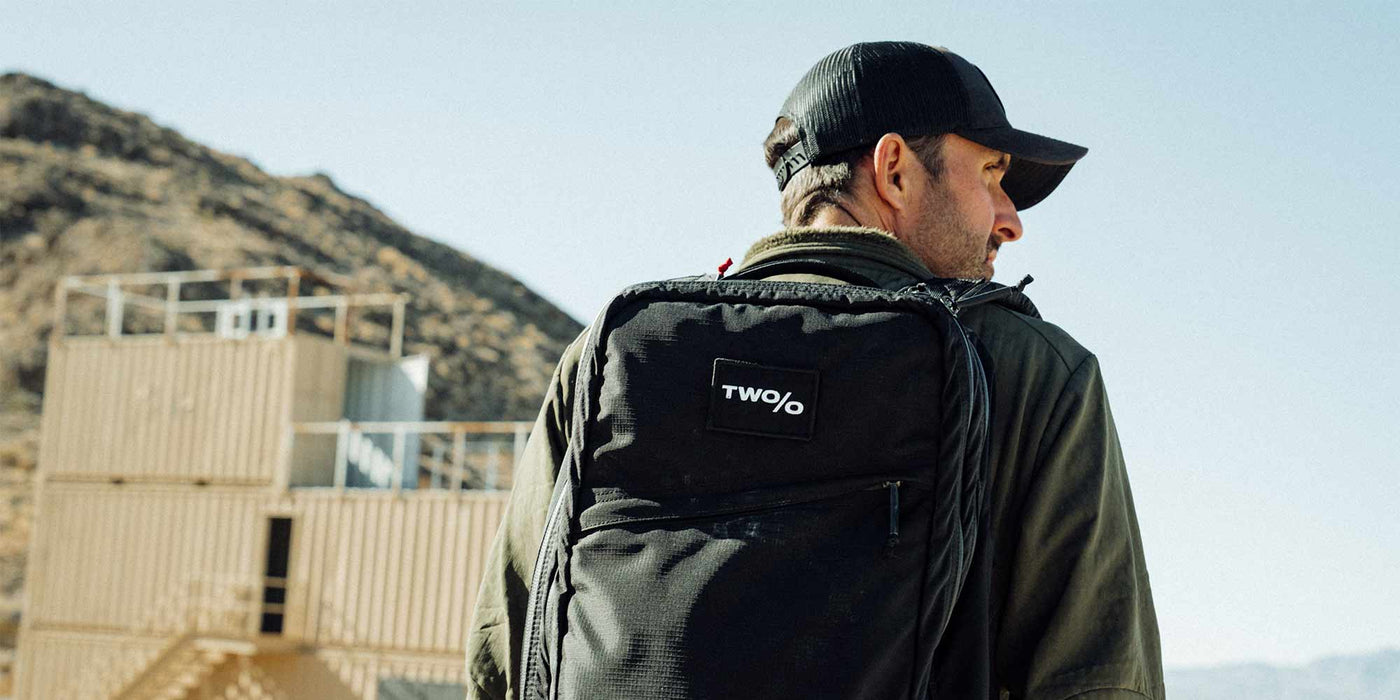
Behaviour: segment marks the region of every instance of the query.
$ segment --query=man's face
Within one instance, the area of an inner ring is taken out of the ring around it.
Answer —
[[[937,180],[931,181],[920,201],[913,226],[906,241],[935,275],[948,278],[973,279],[991,279],[998,248],[1004,243],[1019,239],[1023,232],[1014,206],[999,184],[1011,160],[1007,154],[985,147],[950,133],[942,144],[943,172]]]

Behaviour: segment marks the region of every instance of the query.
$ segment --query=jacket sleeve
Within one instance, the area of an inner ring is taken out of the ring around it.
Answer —
[[[1073,370],[1050,414],[1022,497],[1017,542],[1010,553],[1006,601],[998,627],[997,664],[1006,697],[1030,700],[1161,700],[1165,697],[1157,624],[1139,531],[1121,449],[1096,359],[1090,354]]]
[[[521,642],[534,564],[543,532],[558,469],[567,446],[572,406],[573,385],[582,344],[582,337],[569,346],[556,369],[543,404],[516,469],[513,488],[498,531],[486,559],[473,617],[469,626],[466,652],[468,700],[500,700],[517,697],[515,677],[521,658]]]

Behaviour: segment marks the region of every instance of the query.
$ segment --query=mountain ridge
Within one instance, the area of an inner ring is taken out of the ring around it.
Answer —
[[[1206,667],[1172,668],[1166,670],[1168,695],[1174,700],[1305,700],[1400,700],[1400,649],[1389,648],[1370,653],[1327,656],[1305,664],[1284,666],[1259,663],[1241,663]]]

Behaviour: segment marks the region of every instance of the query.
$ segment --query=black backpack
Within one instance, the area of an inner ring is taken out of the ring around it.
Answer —
[[[921,284],[898,291],[883,291],[861,276],[818,260],[753,267],[743,275],[815,272],[848,281],[850,285],[692,278],[630,286],[612,301],[591,328],[578,370],[572,427],[535,569],[521,661],[521,697],[533,700],[808,698],[928,698],[935,652],[960,594],[984,520],[989,392],[981,354],[955,316],[959,303],[980,291],[955,284]]]

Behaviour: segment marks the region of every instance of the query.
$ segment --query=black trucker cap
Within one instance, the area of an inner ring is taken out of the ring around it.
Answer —
[[[872,144],[891,131],[909,138],[951,132],[977,143],[1012,155],[1011,164],[1001,184],[1017,209],[1027,209],[1047,197],[1088,150],[1084,147],[1015,129],[1009,123],[999,97],[980,69],[948,50],[911,42],[859,43],[832,53],[817,63],[798,83],[782,107],[780,116],[790,118],[800,130],[801,139],[780,156],[773,169],[781,191],[796,172],[812,163],[853,148]]]

